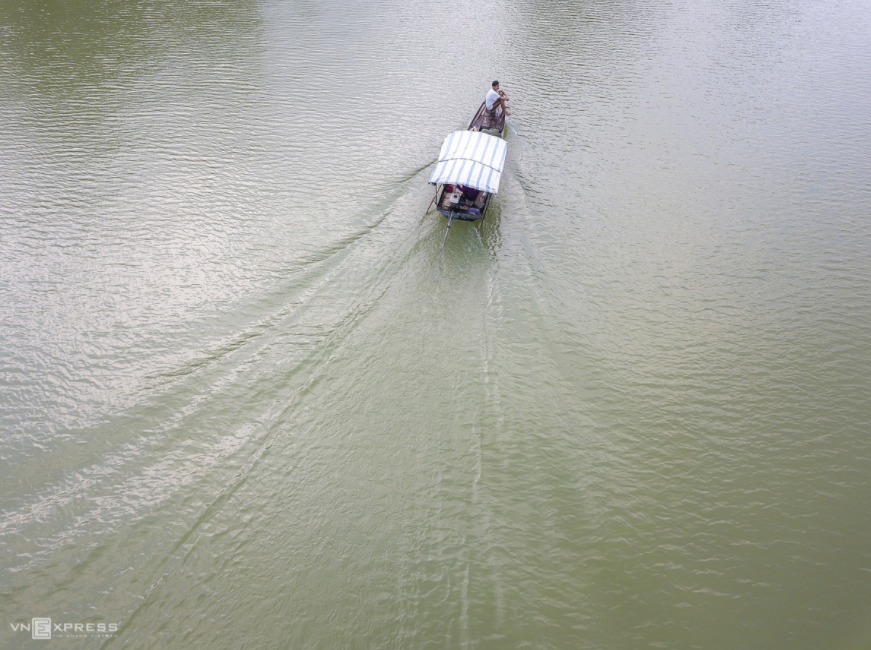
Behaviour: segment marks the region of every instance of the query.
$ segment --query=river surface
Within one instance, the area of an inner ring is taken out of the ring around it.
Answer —
[[[409,648],[864,650],[871,647],[871,6],[868,0],[228,0],[217,2],[138,0],[1,0],[0,21],[0,645],[4,648]],[[455,223],[437,267],[446,221],[430,210],[429,174],[446,133],[465,126],[496,77],[511,98],[506,169],[499,194],[482,224]],[[55,638],[46,643],[13,626],[51,616]],[[118,626],[103,637],[75,623]]]

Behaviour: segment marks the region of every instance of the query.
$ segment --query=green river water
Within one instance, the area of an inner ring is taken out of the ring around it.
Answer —
[[[869,0],[177,0],[0,0],[0,648],[185,649],[480,649],[867,650],[871,645],[871,8]],[[445,134],[465,126],[496,77],[511,97],[506,173],[484,222],[454,224],[436,269],[446,220],[430,210],[429,175]],[[51,617],[53,639],[33,640],[32,618]]]

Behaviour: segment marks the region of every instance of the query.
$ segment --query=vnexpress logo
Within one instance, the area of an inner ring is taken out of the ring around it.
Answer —
[[[52,633],[52,627],[51,618],[32,618],[32,639],[51,639]]]
[[[53,638],[53,632],[59,638],[93,637],[100,638],[116,637],[119,630],[119,623],[74,623],[70,622],[54,623],[50,617],[33,617],[30,623],[23,622],[9,623],[14,632],[30,632],[33,639],[46,640]]]

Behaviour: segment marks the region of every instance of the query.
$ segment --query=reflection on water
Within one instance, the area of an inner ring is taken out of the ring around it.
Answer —
[[[0,290],[5,308],[0,323],[0,503],[0,613],[10,622],[39,616],[121,624],[105,647],[359,647],[863,648],[871,641],[867,502],[871,276],[869,241],[869,9],[858,2],[464,2],[64,2],[43,1],[0,4]],[[512,96],[508,160],[500,194],[482,224],[455,223],[434,274],[446,222],[427,207],[433,189],[425,183],[444,134],[465,124],[496,77]],[[21,646],[27,636],[4,627],[3,646]],[[88,638],[53,640],[71,647],[93,647]]]

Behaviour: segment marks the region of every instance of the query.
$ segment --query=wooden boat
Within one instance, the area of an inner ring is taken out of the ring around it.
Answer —
[[[439,212],[449,219],[448,229],[452,220],[477,221],[485,216],[493,195],[497,193],[508,145],[504,140],[505,116],[500,109],[497,116],[482,103],[465,131],[456,131],[448,135],[443,145],[435,168],[429,182],[436,186],[435,203]]]

